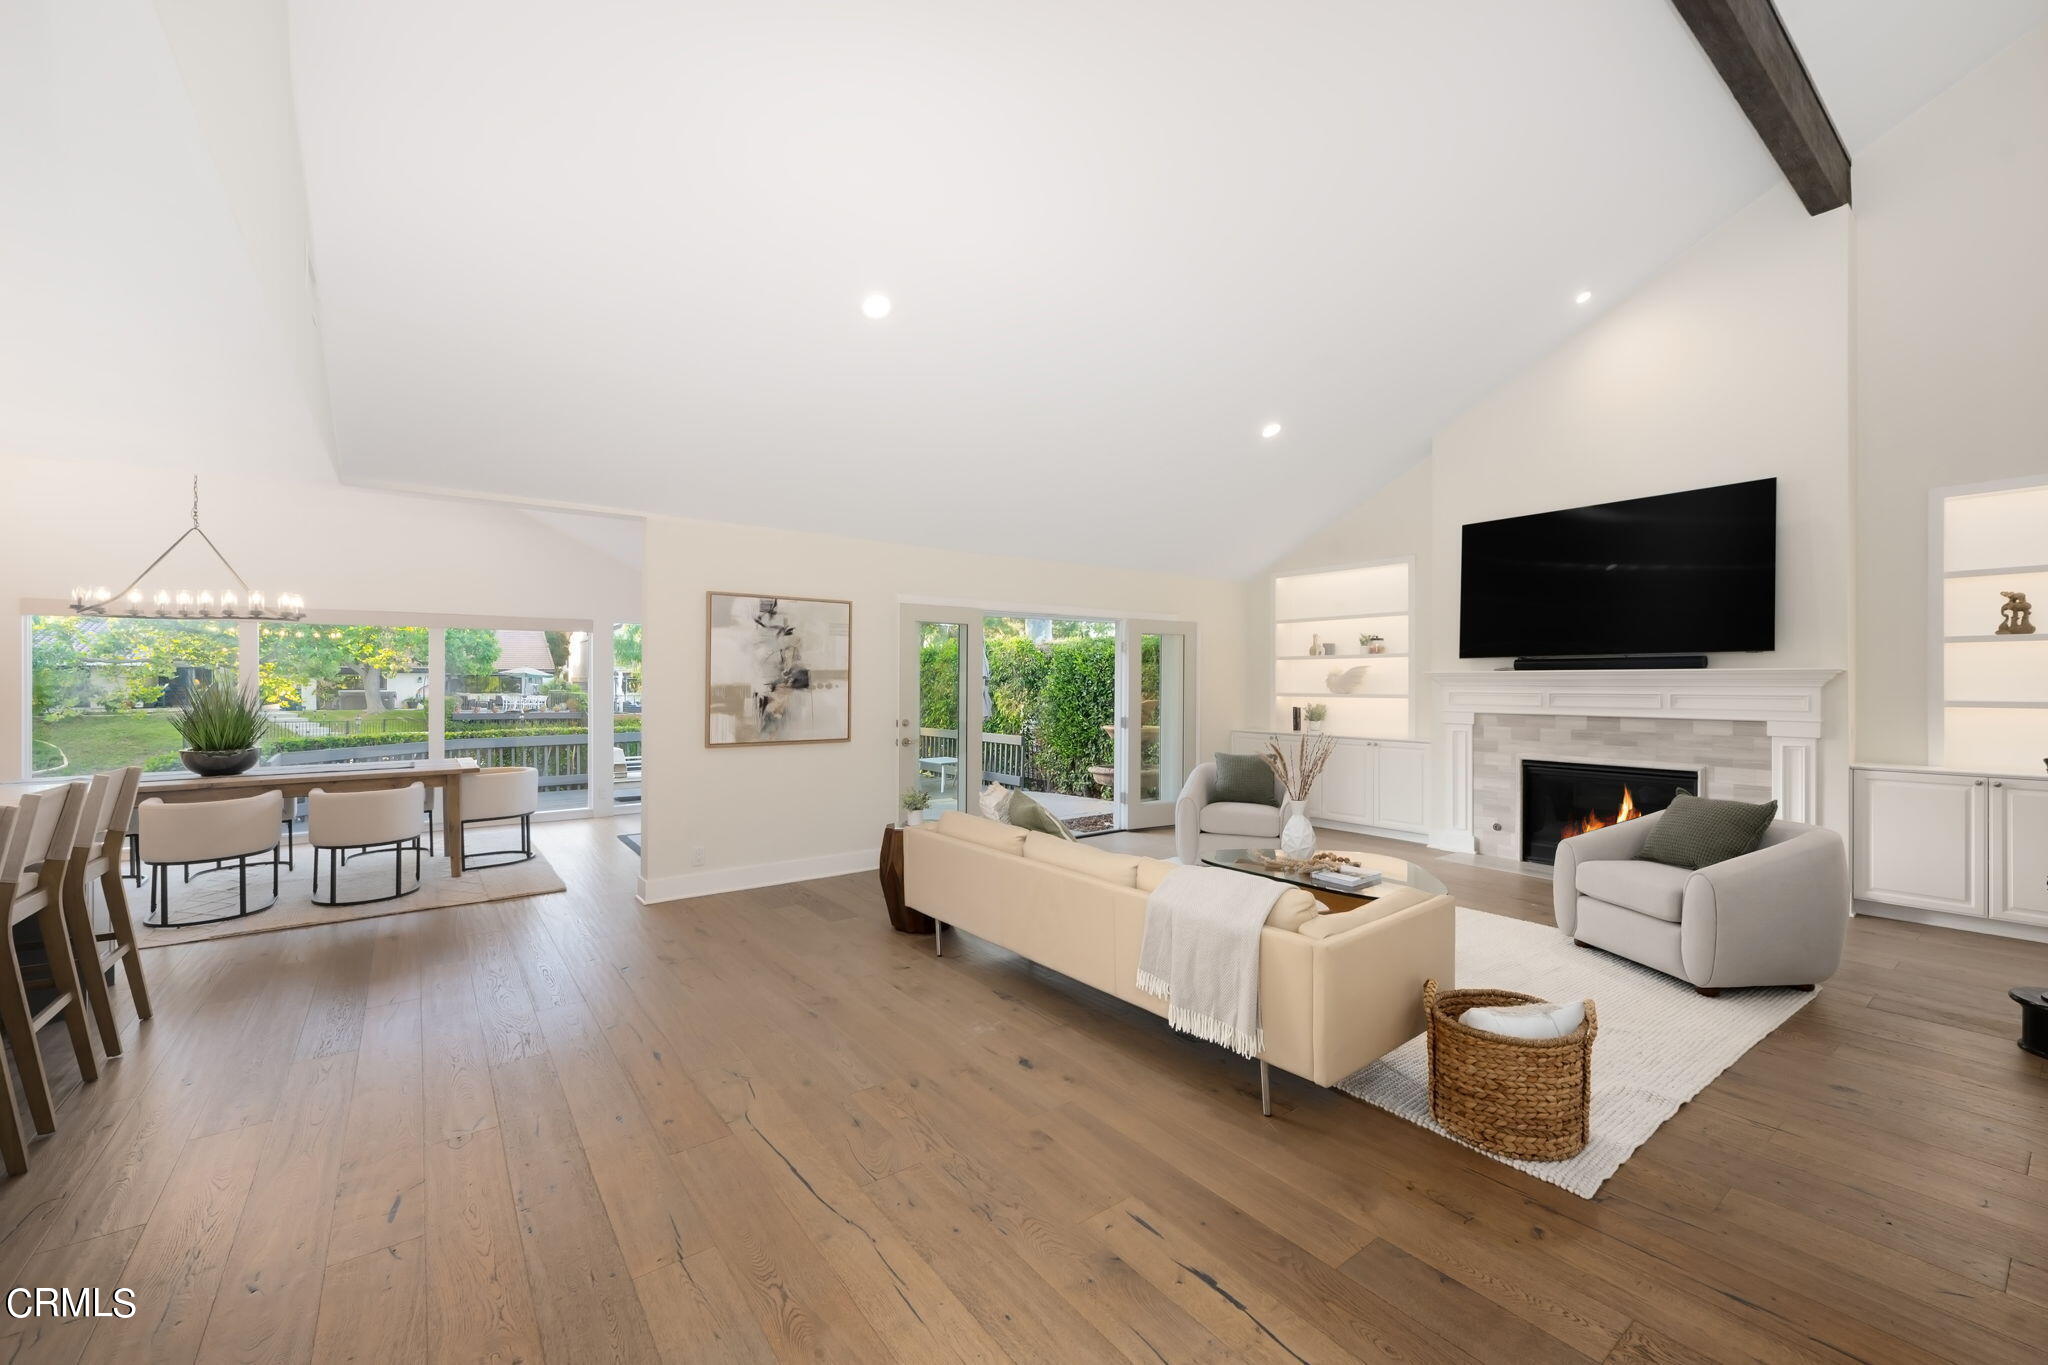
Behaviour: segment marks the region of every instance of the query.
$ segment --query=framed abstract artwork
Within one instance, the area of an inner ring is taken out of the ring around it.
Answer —
[[[707,593],[706,745],[710,747],[777,744],[846,742],[850,740],[851,642],[852,603],[848,601],[753,594]]]

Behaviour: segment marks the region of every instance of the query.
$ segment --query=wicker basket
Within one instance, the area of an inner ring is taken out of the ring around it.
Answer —
[[[1586,1000],[1584,1024],[1568,1037],[1543,1039],[1508,1038],[1464,1026],[1459,1017],[1472,1008],[1537,1003],[1539,998],[1510,991],[1474,989],[1439,992],[1433,978],[1425,983],[1423,1002],[1427,1021],[1430,1113],[1446,1131],[1483,1150],[1504,1157],[1543,1161],[1567,1159],[1581,1151],[1589,1140],[1590,1062],[1597,1024],[1593,1000]]]

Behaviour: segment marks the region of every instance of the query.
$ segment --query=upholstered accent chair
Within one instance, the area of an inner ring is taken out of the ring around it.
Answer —
[[[1554,903],[1557,926],[1580,945],[1605,949],[1692,984],[1702,995],[1717,995],[1723,987],[1814,986],[1839,968],[1852,901],[1844,840],[1832,830],[1785,820],[1773,821],[1754,851],[1695,870],[1640,859],[1640,853],[1661,812],[1563,840],[1554,865]]]
[[[1191,772],[1177,800],[1175,820],[1176,854],[1181,865],[1194,866],[1200,864],[1201,834],[1235,835],[1247,839],[1277,840],[1281,832],[1283,819],[1279,781],[1274,779],[1275,804],[1212,801],[1211,796],[1218,772],[1214,761],[1199,764]]]

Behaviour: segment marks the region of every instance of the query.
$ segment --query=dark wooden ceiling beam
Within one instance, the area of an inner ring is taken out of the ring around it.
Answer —
[[[1771,0],[1672,0],[1677,9],[1811,214],[1820,214],[1851,203],[1851,160]]]

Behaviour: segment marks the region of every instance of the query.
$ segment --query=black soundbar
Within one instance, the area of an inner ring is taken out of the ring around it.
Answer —
[[[1677,654],[1673,655],[1527,656],[1515,658],[1513,665],[1514,670],[1594,670],[1707,668],[1708,660],[1706,654]]]

